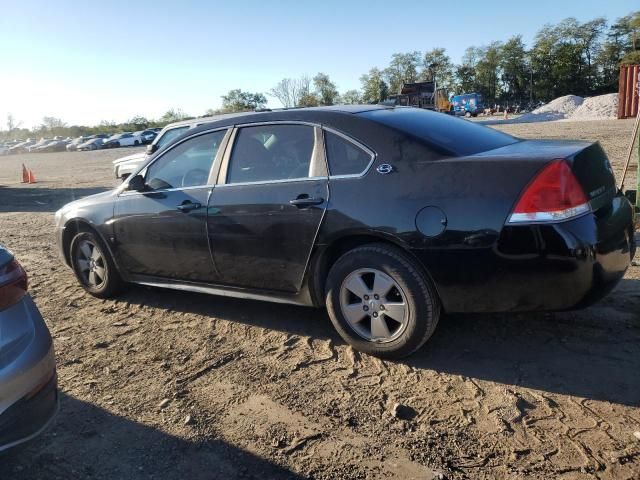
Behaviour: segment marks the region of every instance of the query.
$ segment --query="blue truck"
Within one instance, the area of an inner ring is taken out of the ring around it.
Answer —
[[[456,95],[451,98],[451,107],[454,114],[468,117],[472,116],[476,116],[484,110],[484,103],[482,95],[478,93],[467,93],[469,94]]]

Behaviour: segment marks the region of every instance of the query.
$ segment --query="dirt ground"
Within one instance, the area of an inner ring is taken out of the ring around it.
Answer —
[[[30,275],[31,292],[51,330],[57,350],[61,408],[55,423],[44,435],[25,448],[0,457],[0,479],[278,479],[282,478],[351,479],[639,479],[640,471],[640,401],[640,267],[632,267],[617,289],[599,304],[583,311],[558,314],[459,316],[443,318],[434,336],[423,349],[404,361],[389,362],[356,353],[335,334],[325,311],[133,286],[116,300],[102,301],[85,294],[57,256],[53,236],[53,212],[68,201],[114,186],[110,160],[135,150],[123,150],[0,157],[0,241],[13,250]],[[583,138],[601,141],[619,174],[633,121],[539,123],[498,127],[510,133],[529,138]],[[39,183],[29,186],[19,184],[21,163],[32,168]],[[400,419],[391,414],[397,402],[408,407],[410,415]]]

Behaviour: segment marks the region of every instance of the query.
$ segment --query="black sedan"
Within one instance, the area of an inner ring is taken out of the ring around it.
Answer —
[[[124,283],[130,283],[327,308],[334,325],[345,340],[361,351],[392,358],[411,354],[431,336],[443,312],[498,312],[566,310],[584,307],[605,296],[623,276],[634,254],[632,206],[616,187],[608,159],[599,144],[582,141],[525,141],[455,117],[412,108],[373,106],[345,106],[227,115],[193,129],[161,148],[120,188],[70,203],[56,213],[56,233],[61,255],[87,291],[100,298],[113,296]]]

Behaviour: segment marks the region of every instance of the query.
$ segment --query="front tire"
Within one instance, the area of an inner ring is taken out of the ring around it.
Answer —
[[[72,240],[70,246],[70,257],[73,270],[80,284],[88,293],[99,298],[109,298],[116,294],[122,287],[123,283],[108,250],[98,235],[90,231],[81,231]]]
[[[440,303],[434,288],[427,277],[403,251],[387,244],[369,244],[349,251],[340,257],[332,267],[327,278],[326,287],[326,304],[332,323],[342,338],[356,349],[382,358],[395,359],[407,356],[419,349],[433,334],[440,316]]]

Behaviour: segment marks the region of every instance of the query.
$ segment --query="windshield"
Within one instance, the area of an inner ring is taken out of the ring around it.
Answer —
[[[392,109],[373,110],[360,113],[358,115],[380,123],[422,140],[445,155],[462,156],[470,155],[498,148],[518,142],[517,138],[490,128],[462,119],[449,115],[416,108],[396,108]]]

